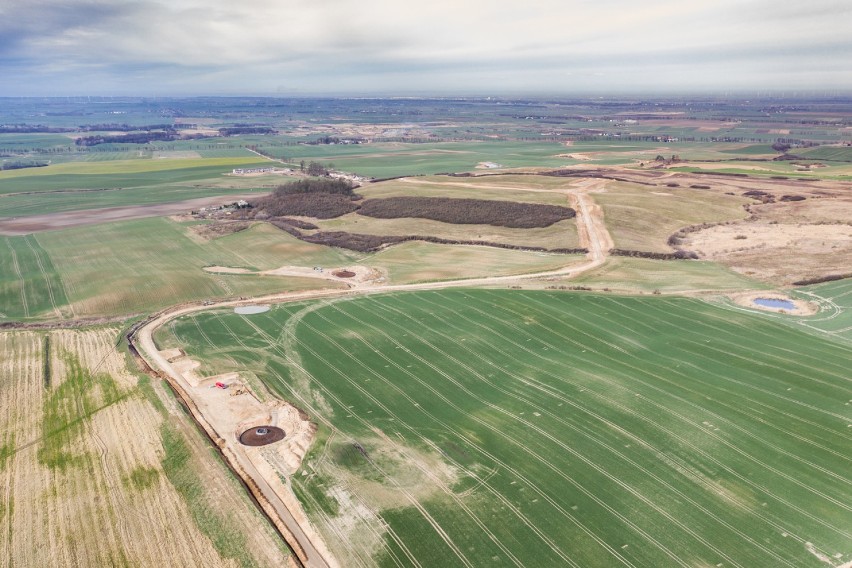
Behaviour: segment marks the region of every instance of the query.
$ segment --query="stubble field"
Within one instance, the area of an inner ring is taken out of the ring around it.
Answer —
[[[254,508],[239,485],[159,385],[143,382],[126,370],[124,357],[114,346],[119,329],[101,328],[80,331],[65,330],[42,333],[18,331],[0,333],[0,462],[0,566],[173,566],[178,558],[181,566],[280,566],[290,555],[280,538]]]

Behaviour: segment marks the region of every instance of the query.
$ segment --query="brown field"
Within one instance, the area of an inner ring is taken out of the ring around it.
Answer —
[[[21,331],[0,333],[0,477],[4,481],[0,507],[0,566],[175,566],[193,566],[286,565],[289,554],[282,541],[254,508],[229,472],[213,458],[207,441],[201,438],[159,384],[140,386],[137,377],[127,371],[124,358],[114,346],[119,329],[61,330],[44,333]],[[51,368],[47,373],[44,356],[47,337]]]

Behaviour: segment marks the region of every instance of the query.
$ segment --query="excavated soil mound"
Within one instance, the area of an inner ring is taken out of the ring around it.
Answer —
[[[340,271],[333,272],[333,275],[340,278],[351,278],[357,275],[353,272],[348,270],[338,270]]]
[[[273,426],[256,426],[245,431],[240,435],[239,440],[241,444],[249,446],[264,446],[284,439],[285,433],[283,429]]]

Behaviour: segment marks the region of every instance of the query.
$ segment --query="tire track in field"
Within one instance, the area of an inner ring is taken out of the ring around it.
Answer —
[[[712,329],[718,333],[713,335],[715,343],[719,344],[728,345],[732,347],[741,347],[741,345],[734,344],[724,339],[727,331],[709,324],[703,323],[705,327]],[[807,382],[813,382],[834,388],[841,388],[836,385],[824,382],[807,375],[796,371],[794,374],[800,379]],[[694,329],[694,321],[672,312],[663,312],[669,318],[675,318],[692,324]],[[779,371],[793,373],[791,370],[768,363],[763,363],[763,366]],[[825,373],[834,377],[843,382],[852,382],[852,379],[845,375],[839,376],[826,370]],[[774,358],[783,360],[794,365],[798,366],[798,362],[779,356],[775,356]],[[695,331],[690,331],[689,326],[678,328],[692,335],[696,335]],[[741,355],[726,352],[729,356],[733,356],[743,360],[749,360]],[[699,353],[704,350],[713,350],[718,352],[719,350],[710,345],[706,345]],[[771,351],[772,345],[766,345],[761,347],[766,351]],[[654,306],[649,307],[655,311],[660,312],[659,308]]]
[[[651,426],[659,428],[696,453],[745,484],[768,495],[784,505],[794,510],[799,514],[848,538],[847,534],[797,506],[774,494],[764,486],[757,484],[748,478],[740,474],[690,442],[675,432],[662,427],[642,414],[638,413],[631,409],[613,401],[604,395],[591,390],[585,390],[595,397],[615,406],[641,420]],[[650,399],[643,397],[646,402],[665,412],[672,414],[692,427],[698,427],[685,417]],[[611,386],[632,394],[631,390],[618,383],[602,379]],[[528,354],[539,358],[546,359],[551,363],[555,363],[538,353],[528,350]],[[790,532],[780,525],[767,521],[783,532]],[[501,334],[494,332],[503,341],[511,341]],[[482,325],[477,322],[469,321],[474,325]],[[552,375],[556,380],[565,381]],[[805,539],[799,538],[803,543]]]
[[[468,395],[474,397],[484,404],[498,410],[508,417],[537,432],[593,469],[626,489],[652,509],[666,518],[675,525],[722,558],[736,566],[741,566],[721,550],[712,545],[698,533],[685,525],[669,513],[616,477],[610,477],[604,469],[594,462],[532,423],[486,401],[463,387]],[[686,496],[651,472],[612,447],[542,408],[541,414],[548,415],[562,425],[587,438],[594,443],[600,445],[649,477],[656,480],[670,490],[689,500]],[[508,396],[536,408],[534,404],[520,395],[496,386],[473,368],[455,357],[439,349],[421,336],[416,334],[417,340],[439,354],[442,360],[451,360],[455,367],[462,368],[481,382]],[[409,328],[387,318],[382,318],[388,327],[396,325],[401,331]],[[713,515],[709,511],[690,500],[706,514]],[[397,315],[401,318],[406,317],[400,311]],[[778,556],[781,562],[793,567]]]
[[[748,418],[750,420],[756,420],[786,435],[845,460],[852,461],[852,456],[835,451],[796,433],[788,431],[766,420],[719,400],[713,400],[718,404]],[[724,419],[735,429],[748,436],[757,440],[763,445],[770,447],[783,454],[793,459],[847,483],[852,483],[847,479],[827,470],[816,464],[789,452],[761,438],[755,436],[750,430],[743,428],[729,419]],[[795,419],[819,429],[826,429],[821,425],[782,411],[765,403],[742,397],[751,404],[759,405],[768,410],[782,414],[786,418]],[[636,311],[626,306],[622,306],[623,310],[619,314],[619,326],[640,335],[638,331],[627,327],[623,322],[628,320],[646,328],[650,334],[654,328],[638,319],[630,318],[625,312]],[[703,372],[702,367],[690,361],[675,358],[655,352],[655,356],[668,360],[672,363],[672,368],[677,368],[676,364],[691,368],[697,372]],[[683,328],[678,328],[686,335],[692,332]],[[703,344],[692,342],[688,343],[703,348]],[[583,307],[579,306],[575,309],[588,313]],[[724,392],[730,394],[729,390],[718,387]],[[709,358],[704,358],[709,362],[715,361]],[[730,344],[733,349],[735,344]],[[594,322],[589,324],[595,326]],[[834,430],[829,431],[836,434]]]
[[[44,267],[40,254],[32,244],[30,240],[31,235],[23,237],[24,241],[27,245],[32,253],[36,261],[43,278],[46,284],[51,305],[56,316],[60,319],[62,319],[62,315],[56,303],[51,281]]]
[[[23,309],[24,317],[29,319],[30,315],[29,308],[26,295],[25,284],[18,261],[16,252],[11,243],[11,239],[6,239],[7,245],[11,253],[13,269],[17,276],[20,284],[21,294],[21,304]]]
[[[826,452],[846,461],[852,461],[852,457],[847,454],[841,453],[824,446],[822,444],[776,425],[769,421],[733,406],[720,400],[714,400],[717,404],[744,416],[750,420],[755,420],[771,428],[808,445]],[[754,435],[750,430],[743,428],[729,419],[725,419],[735,429],[747,436],[753,438],[783,454],[787,455],[793,459],[849,483],[847,479],[825,470],[820,466],[801,457],[790,453]],[[752,405],[756,405],[774,413],[781,414],[784,418],[798,421],[837,436],[838,432],[822,425],[792,414],[788,413],[768,404],[745,397],[741,397]],[[660,354],[656,354],[660,357],[671,361],[675,370],[678,365],[691,368],[697,372],[703,372],[702,368],[692,362],[681,359],[676,359]],[[631,318],[624,313],[620,313],[620,321],[626,319],[646,327],[653,332],[653,328],[642,322]],[[721,387],[713,387],[727,394],[732,394],[728,390]],[[703,347],[703,344],[692,342],[691,344]],[[681,328],[686,336],[689,331]],[[715,361],[705,357],[708,363]],[[625,311],[632,311],[629,307]],[[622,322],[621,327],[626,327]]]
[[[743,482],[760,490],[804,516],[848,538],[847,533],[827,523],[821,519],[779,497],[765,487],[757,485],[753,482],[727,467],[722,467]],[[642,397],[645,401],[670,414],[682,420],[690,426],[699,429],[702,433],[713,435],[695,424],[689,419],[661,404],[656,403],[653,399]],[[643,384],[665,396],[667,395],[693,406],[695,405],[679,397],[652,385]],[[632,395],[633,391],[616,382],[605,380],[610,385]],[[570,338],[562,336],[569,342],[574,343],[606,358],[606,356],[598,352],[593,348],[577,342]],[[528,335],[522,328],[509,324],[504,320],[496,320],[504,325],[511,327],[519,334]],[[489,328],[483,324],[468,319],[472,324],[487,330]],[[613,372],[612,368],[602,367],[604,373]],[[531,355],[544,358],[541,354],[529,351]],[[661,376],[651,374],[660,380],[665,381]],[[518,319],[524,315],[514,312]],[[635,379],[635,375],[629,377],[625,376],[625,379]],[[485,313],[480,311],[481,316],[489,317]],[[746,455],[748,459],[755,460],[750,456]],[[497,334],[505,340],[505,336]],[[637,368],[636,373],[642,373]],[[762,466],[762,461],[757,463]],[[555,362],[550,358],[551,363]],[[706,410],[699,407],[699,410]]]
[[[277,351],[290,365],[306,376],[309,380],[319,384],[301,365],[301,359],[297,362],[289,357],[271,336],[252,322],[248,321],[247,322],[259,336],[265,339],[273,351]],[[278,377],[279,381],[303,407],[312,411],[314,416],[333,431],[337,431],[333,424],[326,419],[323,413],[316,409],[312,403],[306,399],[290,385]],[[385,524],[383,528],[387,529],[394,539],[400,544],[401,548],[412,561],[413,565],[420,566],[419,562],[413,557],[408,549],[396,535],[389,526]],[[334,399],[341,407],[345,408],[340,400]],[[295,352],[295,347],[288,352],[292,353]],[[352,494],[360,499],[356,492]],[[321,390],[326,390],[321,385],[320,385]],[[350,438],[353,443],[355,440]]]
[[[652,536],[639,527],[628,518],[620,513],[570,476],[536,453],[526,445],[513,438],[499,428],[476,416],[470,416],[470,419],[476,422],[498,436],[513,444],[575,487],[586,496],[649,542],[661,550],[674,561],[684,567],[688,566],[685,562]],[[367,325],[408,354],[417,359],[463,391],[476,400],[477,398],[451,376],[413,353],[379,329]],[[446,396],[430,385],[424,382],[407,369],[384,357],[400,371],[427,388],[442,400],[445,404],[462,414],[466,412]],[[516,418],[497,405],[478,399],[483,405],[488,406],[511,417]],[[617,480],[605,472],[601,471],[603,475],[618,484]],[[384,356],[381,352],[372,347],[375,355]],[[314,351],[306,344],[302,343],[303,348],[309,351]],[[562,448],[570,453],[574,451],[566,446]],[[382,407],[381,403],[371,397],[378,406]],[[540,430],[532,424],[527,423],[531,428]],[[543,436],[553,438],[546,433],[541,431]],[[313,330],[320,335],[324,335],[319,330]],[[357,360],[347,353],[350,358]]]
[[[319,516],[327,530],[333,533],[338,539],[338,544],[351,553],[360,566],[370,566],[362,560],[362,556],[369,558],[373,556],[361,546],[363,554],[355,552],[349,538],[341,532],[337,526],[325,512],[317,500],[308,492],[303,492],[303,497],[314,506],[315,515]],[[246,350],[252,353],[256,350],[249,347],[227,324],[223,314],[215,314],[214,319],[218,325],[225,329],[232,339]],[[399,538],[389,526],[384,526],[390,537],[408,554],[411,565],[419,566],[418,562],[402,544]],[[364,518],[356,508],[356,512],[362,520],[364,525],[373,533],[377,540],[381,541],[382,536],[373,526],[373,522]],[[334,426],[329,425],[331,432],[326,442],[324,453],[330,441],[339,432]],[[348,490],[350,494],[358,498],[360,502],[378,518],[377,513],[363,502],[354,490]],[[402,566],[393,552],[385,547],[386,551],[391,554],[396,566]],[[292,481],[288,477],[287,484],[292,492]],[[344,483],[339,476],[336,483]],[[322,460],[324,454],[317,461],[318,465]],[[280,334],[277,342],[281,341]],[[259,329],[250,323],[256,330]]]
[[[341,376],[351,383],[356,388],[369,398],[379,407],[386,411],[389,416],[394,416],[397,421],[410,429],[406,422],[402,420],[371,395],[364,389],[355,383],[352,382],[350,378],[347,378],[346,374],[338,368],[325,360],[317,353],[301,341],[294,338],[298,345],[306,349]],[[321,389],[343,409],[348,407],[335,395],[326,389],[320,382],[316,385]],[[358,420],[367,428],[371,427],[370,423],[356,415],[352,415]],[[437,422],[449,430],[449,427],[439,421]],[[304,369],[301,370],[309,376],[311,375]],[[311,377],[316,383],[316,378]],[[382,379],[378,374],[376,377]],[[265,333],[259,330],[260,333]],[[412,433],[417,433],[412,430]],[[354,442],[356,440],[350,440]]]
[[[388,481],[395,486],[398,491],[406,497],[413,507],[417,509],[426,521],[441,538],[450,549],[465,566],[472,568],[472,564],[446,532],[428,511],[427,511],[415,496],[405,489],[401,487],[399,483],[380,468],[374,463],[370,464]],[[265,337],[272,348],[282,354],[290,363],[295,363],[276,345],[275,341],[271,336],[251,322],[247,322],[253,327],[260,336]],[[299,364],[299,369],[307,377],[315,382],[333,400],[339,404],[342,408],[347,408],[337,397],[333,395],[326,389],[303,367]],[[299,342],[300,345],[311,351],[311,349]]]
[[[719,441],[731,449],[768,470],[814,494],[834,503],[842,508],[852,510],[852,507],[823,494],[797,479],[786,474],[768,465],[746,452],[710,431],[705,430],[705,434],[710,436]],[[698,406],[694,403],[683,400],[685,402],[701,411],[711,415],[716,419],[729,423],[732,427],[737,427],[729,420],[715,413],[704,407]],[[678,386],[662,376],[646,371],[648,374],[661,381]],[[672,368],[667,368],[667,372],[678,374],[687,379],[689,378]],[[641,368],[629,365],[637,373],[642,373]],[[662,393],[668,392],[651,385],[648,386]],[[577,330],[579,334],[587,335],[589,334],[581,330]],[[688,388],[680,387],[690,392],[695,392]],[[681,398],[675,395],[670,395],[677,399]]]
[[[787,502],[767,489],[762,490],[777,500],[789,506],[801,514],[847,538],[852,538],[850,534],[827,523],[821,519]],[[643,381],[645,386],[665,396],[669,396],[700,411],[710,414],[714,414],[715,419],[725,420],[723,417],[716,415],[709,410],[661,388]],[[756,458],[734,446],[725,440],[706,430],[702,430],[705,434],[710,436],[748,459],[769,470],[773,469]],[[678,386],[662,376],[625,363],[624,364],[632,369],[637,374],[629,378],[635,379],[643,374],[649,375],[662,382]],[[671,414],[678,417],[691,426],[697,427],[692,421],[672,410],[646,397],[642,397],[646,401]],[[570,343],[574,343],[589,350],[606,359],[613,360],[612,358],[587,345],[577,342],[572,338],[557,334]],[[483,317],[497,320],[501,324],[514,329],[517,333],[526,334],[523,329],[503,320],[498,320],[490,314],[477,310]],[[617,383],[612,384],[618,388],[633,393],[624,386]],[[517,312],[512,312],[517,318],[521,318],[525,315]],[[586,332],[574,329],[580,334],[589,336]],[[604,367],[604,371],[612,372],[613,369]],[[796,480],[792,482],[801,486],[801,482]],[[812,489],[805,487],[809,492],[813,493]],[[671,372],[676,372],[672,369],[666,369]],[[483,324],[482,329],[488,329]],[[753,484],[749,479],[748,484]]]
[[[834,503],[842,508],[852,511],[852,507],[825,495],[801,482],[801,481],[775,469],[768,465],[760,462],[763,467],[801,487]],[[737,430],[737,425],[726,418],[703,407],[696,407],[708,414],[712,415],[714,419],[718,419],[727,423]],[[749,457],[753,461],[757,461],[756,458],[725,441],[724,443],[739,453]],[[688,380],[690,378],[673,368],[666,368],[669,372],[677,374]],[[670,383],[672,382],[659,375],[648,373],[658,379]],[[630,365],[628,365],[638,373],[642,372],[640,368]],[[707,432],[707,434],[721,440],[719,437],[711,432]],[[588,333],[574,328],[579,333],[588,336]],[[681,386],[683,390],[694,393],[696,392]],[[719,389],[728,394],[732,393],[723,389]],[[688,403],[692,406],[696,406],[695,403]],[[751,434],[755,439],[762,440]],[[678,359],[677,363],[682,363]],[[743,432],[749,434],[744,429]],[[634,358],[636,356],[629,355]],[[768,444],[768,442],[763,442]]]
[[[786,560],[725,521],[661,478],[623,454],[616,448],[587,433],[537,404],[505,389],[492,385],[498,391],[517,400],[524,402],[531,407],[538,407],[543,415],[549,416],[564,426],[573,430],[638,469],[646,476],[658,482],[667,490],[680,497],[712,519],[783,564],[791,566]],[[613,429],[652,452],[657,460],[667,461],[665,454],[644,440],[611,421],[564,396],[561,392],[554,393],[549,386],[533,379],[526,379],[507,371],[481,355],[478,351],[456,343],[472,357],[480,360],[483,364],[491,366],[496,371],[509,376],[518,382],[537,389],[551,397],[584,413]],[[751,509],[734,500],[728,501],[745,512],[756,516],[768,524],[773,524]],[[686,474],[692,481],[701,485],[706,489],[713,490],[712,486],[697,476]],[[411,317],[410,313],[388,307],[388,310],[393,311],[400,317]],[[447,341],[453,341],[450,337],[431,327],[430,332],[443,336]],[[739,564],[722,552],[717,550],[721,557],[734,564]],[[548,375],[556,380],[555,376],[542,369],[536,368],[539,373]],[[439,318],[446,326],[459,328],[443,318]],[[480,379],[490,384],[484,377]],[[803,544],[805,539],[800,539]],[[446,358],[452,358],[445,354]]]
[[[749,326],[737,319],[724,319],[721,314],[717,314],[712,311],[698,311],[692,308],[692,304],[685,304],[679,308],[686,312],[702,316],[706,319],[717,321],[734,326],[745,332],[744,335],[748,340],[759,336],[767,339],[763,343],[758,342],[761,349],[768,352],[780,351],[796,357],[798,363],[805,360],[812,360],[814,365],[818,365],[829,374],[838,378],[845,382],[852,382],[846,373],[846,366],[837,369],[842,374],[830,373],[823,367],[828,363],[817,354],[824,351],[815,352],[811,351],[794,351],[775,344],[774,338],[765,332],[762,326]],[[831,344],[837,349],[847,350],[852,357],[852,351],[843,345]],[[639,298],[643,305],[651,307],[646,300]],[[798,324],[804,324],[806,320],[799,320]],[[722,310],[727,308],[723,305],[718,305]],[[837,366],[833,363],[829,363],[833,367]],[[818,346],[823,345],[819,342]]]

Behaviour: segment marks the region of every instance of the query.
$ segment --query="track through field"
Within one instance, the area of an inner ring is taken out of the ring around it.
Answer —
[[[847,370],[852,348],[825,342],[767,318],[732,312],[697,300],[472,289],[374,295],[340,301],[282,304],[263,314],[245,317],[217,310],[193,314],[170,325],[189,353],[201,359],[252,371],[283,398],[293,400],[327,428],[330,438],[307,457],[300,485],[312,496],[311,517],[345,563],[356,565],[486,565],[495,561],[524,566],[825,566],[815,554],[831,556],[838,566],[852,558],[852,480],[849,475],[852,386]]]

